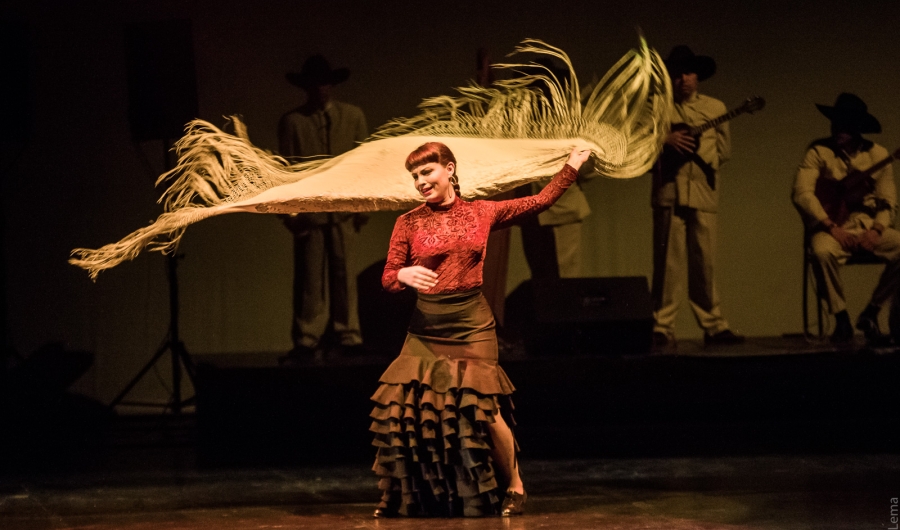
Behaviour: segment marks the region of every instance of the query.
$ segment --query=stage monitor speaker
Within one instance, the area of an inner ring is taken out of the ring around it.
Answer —
[[[176,139],[182,137],[186,123],[198,117],[198,101],[191,24],[190,20],[175,20],[145,22],[129,25],[126,31],[126,45],[129,100],[128,115],[133,141]]]
[[[652,337],[652,305],[646,277],[604,277],[600,278],[567,278],[524,282],[506,299],[507,329],[523,338],[528,354],[547,355],[560,353],[577,354],[639,354],[650,352]]]

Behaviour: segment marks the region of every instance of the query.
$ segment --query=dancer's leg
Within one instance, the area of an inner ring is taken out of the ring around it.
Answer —
[[[515,457],[515,443],[513,435],[510,429],[499,413],[495,415],[495,422],[489,425],[489,429],[493,444],[493,449],[491,455],[499,472],[504,478],[508,479],[508,489],[517,493],[524,493],[524,487],[520,476],[516,458]]]

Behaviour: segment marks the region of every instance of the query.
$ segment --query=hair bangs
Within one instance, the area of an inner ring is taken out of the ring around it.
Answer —
[[[439,142],[427,142],[416,149],[408,155],[405,164],[406,169],[409,171],[419,166],[430,163],[438,163],[442,165],[446,165],[451,162],[456,163],[455,157],[448,147],[444,144]]]

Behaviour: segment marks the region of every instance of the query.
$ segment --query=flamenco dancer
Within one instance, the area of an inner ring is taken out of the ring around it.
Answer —
[[[384,494],[373,516],[418,515],[522,515],[527,497],[517,464],[510,395],[515,389],[498,362],[498,351],[494,317],[481,291],[483,259],[490,230],[503,228],[549,208],[576,179],[579,168],[592,152],[574,149],[564,166],[538,195],[505,201],[465,201],[460,197],[456,159],[446,144],[428,142],[411,152],[405,164],[426,203],[399,217],[393,231],[382,281],[385,290],[396,292],[409,287],[417,291],[418,298],[405,343],[398,357],[380,378],[381,385],[372,398],[377,403],[371,415],[377,453],[374,469]],[[506,486],[502,507],[499,502],[500,483]]]

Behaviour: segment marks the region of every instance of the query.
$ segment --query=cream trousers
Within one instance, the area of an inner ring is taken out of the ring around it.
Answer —
[[[718,296],[714,281],[714,265],[716,253],[717,214],[684,207],[654,207],[653,212],[654,229],[653,240],[654,250],[653,254],[654,264],[652,288],[652,296],[654,307],[654,330],[673,337],[677,312],[685,291],[685,283],[690,304],[698,324],[710,335],[728,329],[728,324],[721,315]]]
[[[845,263],[852,253],[843,249],[836,239],[826,232],[819,231],[813,234],[810,241],[819,294],[828,304],[830,312],[834,314],[846,310],[844,287],[839,272],[839,267]],[[886,228],[874,250],[874,254],[888,261],[871,298],[870,305],[881,307],[895,293],[900,283],[900,232],[891,228]],[[843,225],[844,229],[854,235],[861,235],[871,223],[869,216],[856,216]]]

